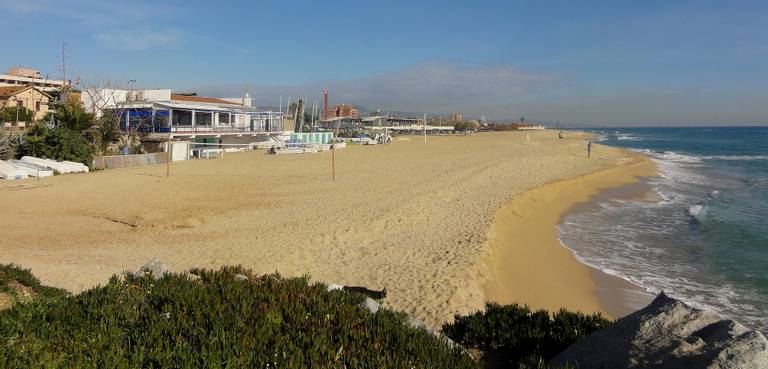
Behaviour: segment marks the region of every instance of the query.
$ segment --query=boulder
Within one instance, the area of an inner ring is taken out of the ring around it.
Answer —
[[[711,312],[693,308],[680,301],[661,293],[646,307],[619,320],[610,326],[594,333],[571,346],[552,360],[552,364],[559,365],[569,363],[580,369],[627,368],[670,368],[749,369],[768,368],[768,341],[761,333],[750,330],[733,320],[723,319]]]
[[[380,304],[376,301],[375,300],[368,297],[366,297],[366,299],[361,303],[361,307],[362,307],[368,310],[373,314],[377,313],[380,307]]]
[[[164,274],[168,273],[168,267],[157,258],[153,258],[153,259],[143,266],[137,270],[134,274],[135,277],[141,277],[150,272],[155,280],[162,278]]]

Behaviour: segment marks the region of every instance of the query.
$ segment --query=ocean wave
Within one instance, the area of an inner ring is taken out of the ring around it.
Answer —
[[[639,203],[635,206],[619,205],[612,208],[604,208],[598,213],[587,212],[570,214],[557,226],[559,233],[558,240],[581,262],[604,272],[624,279],[654,294],[663,291],[695,307],[714,311],[726,317],[737,320],[764,331],[768,328],[768,322],[762,320],[763,314],[759,306],[759,301],[765,301],[765,296],[756,295],[755,291],[745,289],[714,277],[710,279],[703,277],[696,259],[687,259],[680,256],[678,247],[668,248],[644,239],[649,233],[666,234],[663,224],[669,224],[669,218],[651,220],[650,214],[641,214],[642,209],[656,206]],[[707,210],[705,204],[689,206],[688,212],[692,215],[704,216]],[[617,225],[614,219],[622,213],[625,219],[633,219],[633,226],[628,228]]]
[[[635,136],[627,134],[617,134],[617,135],[616,139],[622,141],[641,141],[644,140],[640,137]]]
[[[760,155],[711,155],[707,156],[701,156],[702,159],[711,160],[725,160],[732,161],[730,160],[739,161],[763,160],[768,160],[768,156]]]
[[[656,156],[662,159],[667,160],[684,163],[700,163],[702,159],[696,156],[677,153],[672,151],[666,151],[662,153],[655,153]]]
[[[697,156],[693,155],[683,154],[672,151],[655,151],[647,149],[633,149],[634,151],[649,155],[653,157],[658,159],[665,160],[682,163],[699,163],[702,161],[702,157]]]
[[[703,160],[741,161],[768,160],[768,155],[702,155],[684,154],[671,151],[656,151],[648,149],[643,149],[637,148],[631,150],[638,152],[660,159],[674,161],[684,163],[699,163]]]

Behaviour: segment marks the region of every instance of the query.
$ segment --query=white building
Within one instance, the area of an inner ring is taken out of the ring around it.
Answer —
[[[41,75],[40,71],[31,68],[15,67],[11,67],[4,74],[0,74],[0,86],[17,86],[21,85],[38,87],[42,91],[48,92],[64,88],[67,84],[65,81],[52,79]]]
[[[146,132],[151,134],[178,137],[233,136],[252,135],[289,134],[293,127],[286,127],[283,114],[279,112],[260,111],[252,106],[250,97],[234,98],[214,98],[172,93],[170,89],[152,90],[87,89],[82,92],[81,98],[84,108],[100,116],[104,114],[114,114],[123,130]]]

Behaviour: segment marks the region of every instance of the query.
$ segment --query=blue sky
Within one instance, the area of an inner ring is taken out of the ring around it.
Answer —
[[[349,102],[376,109],[448,114],[453,111],[496,119],[523,117],[530,119],[604,125],[759,124],[768,123],[768,5],[758,1],[471,1],[295,1],[291,2],[245,1],[108,1],[0,0],[0,27],[11,34],[5,37],[0,66],[25,65],[59,77],[61,44],[68,43],[68,73],[92,84],[108,80],[121,85],[134,78],[138,87],[183,90],[221,96],[249,92],[260,105],[277,105],[282,94],[320,100],[322,87],[330,88],[332,102]]]

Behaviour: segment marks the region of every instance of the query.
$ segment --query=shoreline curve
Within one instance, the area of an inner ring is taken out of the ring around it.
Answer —
[[[650,302],[651,296],[640,287],[624,279],[604,272],[580,261],[573,252],[560,242],[558,224],[575,206],[588,202],[604,191],[638,183],[643,178],[657,175],[656,166],[651,160],[640,154],[600,145],[602,149],[619,150],[629,157],[625,163],[568,179],[548,183],[524,192],[514,198],[497,211],[489,233],[488,249],[483,261],[488,276],[483,284],[486,300],[506,304],[518,302],[526,304],[533,309],[545,309],[554,311],[564,308],[588,313],[599,312],[611,318],[618,318],[635,310],[638,304]]]

